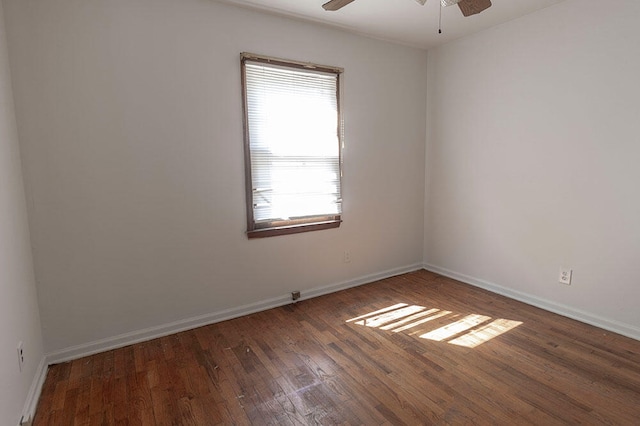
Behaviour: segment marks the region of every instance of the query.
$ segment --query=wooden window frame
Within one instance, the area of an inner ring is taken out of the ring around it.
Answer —
[[[340,198],[338,202],[342,203],[342,169],[343,129],[341,97],[343,68],[289,60],[243,52],[240,56],[241,64],[241,83],[242,83],[245,167],[245,179],[247,222],[247,236],[251,239],[293,234],[329,229],[338,228],[342,221],[342,213],[341,208],[339,214],[298,217],[288,220],[278,219],[256,222],[254,215],[254,209],[251,148],[249,126],[249,118],[247,104],[247,84],[245,62],[255,62],[291,68],[319,71],[336,75],[336,87],[337,117],[336,128],[338,144],[338,157]]]

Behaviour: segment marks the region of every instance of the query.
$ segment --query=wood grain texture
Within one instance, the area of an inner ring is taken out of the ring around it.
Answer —
[[[340,292],[57,365],[50,367],[33,425],[252,425],[505,424],[602,424],[629,425],[640,424],[640,342],[629,339],[423,270]]]

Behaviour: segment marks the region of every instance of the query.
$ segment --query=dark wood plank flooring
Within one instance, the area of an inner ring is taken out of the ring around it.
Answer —
[[[50,367],[34,421],[35,425],[179,425],[253,424],[257,425],[500,424],[591,424],[640,425],[640,342],[520,303],[423,270],[326,296],[118,349]]]

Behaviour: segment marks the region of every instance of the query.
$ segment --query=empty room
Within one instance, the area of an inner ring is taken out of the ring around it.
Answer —
[[[640,37],[640,1],[631,0],[0,0],[0,425],[172,425],[583,424],[632,425],[640,423]]]

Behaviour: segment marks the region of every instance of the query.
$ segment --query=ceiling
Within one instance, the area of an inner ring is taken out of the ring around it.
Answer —
[[[479,14],[465,18],[456,5],[442,9],[442,34],[438,34],[439,0],[428,0],[423,7],[414,0],[357,0],[338,11],[332,12],[324,11],[321,6],[328,0],[218,0],[223,2],[288,16],[327,24],[360,34],[399,43],[427,49],[488,28],[560,2],[564,0],[492,0],[493,6]]]

